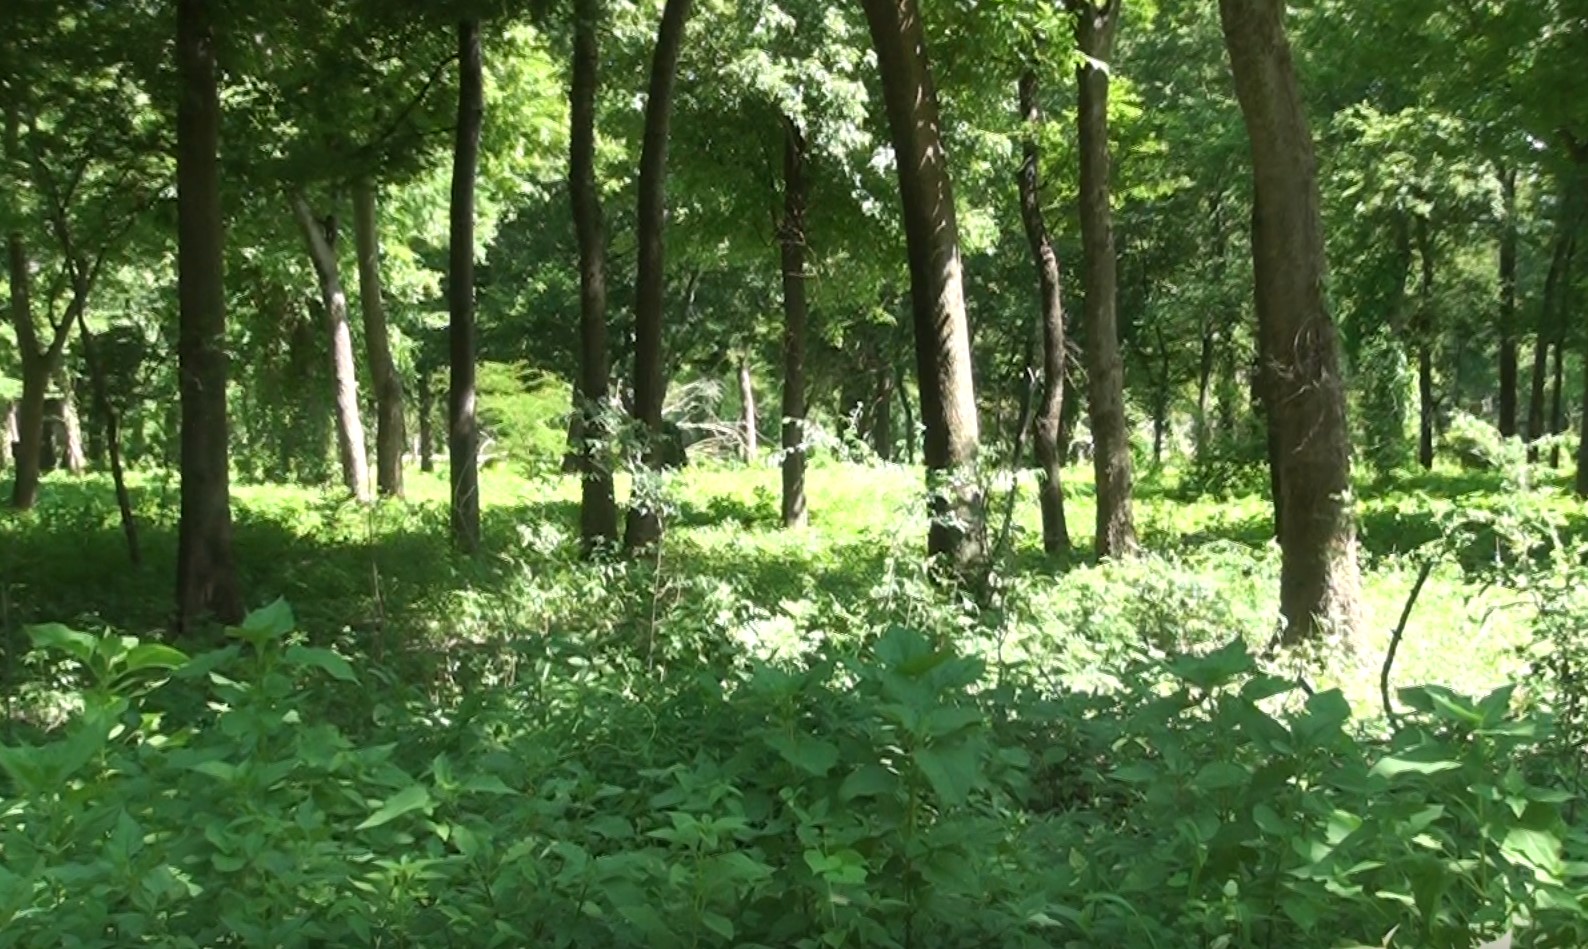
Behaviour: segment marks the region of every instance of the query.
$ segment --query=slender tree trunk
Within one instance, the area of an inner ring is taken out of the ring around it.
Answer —
[[[418,374],[418,449],[421,471],[425,473],[432,473],[434,469],[434,456],[435,452],[434,429],[435,403],[430,371],[421,370]]]
[[[1518,351],[1516,317],[1518,241],[1516,183],[1516,170],[1506,165],[1500,169],[1503,200],[1503,215],[1499,262],[1500,291],[1499,348],[1499,430],[1503,437],[1509,438],[1517,435]]]
[[[4,413],[0,417],[0,436],[4,436],[0,443],[0,469],[8,465],[14,466],[18,449],[17,445],[18,437],[18,407],[16,402],[10,402],[6,404]]]
[[[1038,279],[1042,349],[1042,389],[1034,427],[1034,447],[1041,474],[1039,493],[1044,549],[1049,555],[1067,552],[1070,548],[1062,485],[1064,454],[1060,442],[1064,406],[1066,347],[1061,268],[1041,210],[1040,152],[1039,135],[1042,118],[1038,101],[1038,79],[1035,69],[1028,67],[1020,79],[1019,90],[1021,118],[1024,124],[1023,160],[1018,179],[1023,228]]]
[[[680,53],[693,0],[667,0],[659,27],[651,71],[639,173],[637,223],[638,252],[635,307],[634,418],[644,430],[646,443],[644,463],[653,470],[664,467],[662,412],[666,385],[662,347],[662,325],[665,289],[665,262],[666,172],[673,97]],[[663,527],[660,514],[651,499],[641,498],[629,509],[625,529],[625,548],[634,551],[660,543]]]
[[[42,468],[42,463],[48,382],[47,368],[38,365],[38,359],[29,359],[24,352],[22,371],[22,390],[16,413],[18,432],[14,443],[16,468],[13,486],[12,505],[16,510],[30,510],[36,505]]]
[[[1194,457],[1199,463],[1206,460],[1209,446],[1210,418],[1210,401],[1215,364],[1217,334],[1210,320],[1202,328],[1198,368],[1198,390],[1194,442]]]
[[[57,387],[61,393],[61,419],[64,438],[63,453],[63,465],[71,475],[83,475],[87,469],[87,460],[81,418],[77,406],[73,381],[68,371],[58,366],[55,375]]]
[[[242,620],[243,602],[233,560],[229,493],[227,391],[228,360],[225,337],[224,241],[218,154],[220,115],[211,0],[178,0],[176,53],[181,92],[177,113],[179,372],[181,396],[181,509],[178,557],[178,632],[191,634],[206,617],[232,624]]]
[[[125,477],[122,449],[120,412],[111,399],[102,364],[99,358],[96,341],[81,313],[78,314],[78,322],[93,401],[104,428],[104,435],[123,534],[128,548],[129,559],[134,569],[142,566],[141,547],[137,523]]]
[[[1326,269],[1315,153],[1297,78],[1283,24],[1284,0],[1220,0],[1221,17],[1234,80],[1250,141],[1254,182],[1254,226],[1252,238],[1259,328],[1276,390],[1268,407],[1271,430],[1277,429],[1281,498],[1281,610],[1286,619],[1285,644],[1300,643],[1328,627],[1350,638],[1358,626],[1360,591],[1355,518],[1351,491],[1349,430],[1336,331],[1323,297]]]
[[[340,277],[333,218],[322,225],[301,193],[291,195],[292,207],[317,275],[330,343],[338,453],[344,485],[359,501],[369,500],[369,490],[365,435],[360,410],[356,368],[347,316],[347,300]]]
[[[1418,293],[1418,302],[1413,330],[1416,341],[1418,364],[1419,413],[1419,464],[1426,470],[1432,470],[1435,458],[1435,397],[1433,385],[1434,297],[1435,262],[1428,218],[1419,214],[1416,223],[1418,252],[1421,258],[1421,280]]]
[[[1104,0],[1102,7],[1089,0],[1074,0],[1078,49],[1088,58],[1076,69],[1079,87],[1078,126],[1080,157],[1080,205],[1085,293],[1083,311],[1086,324],[1086,355],[1089,389],[1088,407],[1093,441],[1097,498],[1096,551],[1099,557],[1121,557],[1131,555],[1137,547],[1132,508],[1132,464],[1129,428],[1125,410],[1123,368],[1117,325],[1117,263],[1112,227],[1108,110],[1109,84],[1108,64],[1111,60],[1120,17],[1120,0]]]
[[[362,179],[355,183],[353,191],[355,241],[357,249],[360,299],[366,354],[376,406],[376,462],[378,491],[382,496],[399,498],[403,496],[404,398],[401,379],[393,359],[382,287],[376,187],[372,180]]]
[[[452,534],[457,549],[472,556],[480,549],[480,505],[478,471],[479,436],[476,406],[476,337],[474,306],[475,189],[484,106],[480,25],[478,20],[464,20],[458,27],[460,81],[451,201],[449,278],[450,346],[449,440]]]
[[[606,447],[611,435],[607,420],[610,372],[607,333],[607,299],[605,229],[596,172],[596,115],[599,84],[599,27],[603,17],[602,0],[575,0],[575,32],[572,74],[569,184],[580,265],[580,371],[575,418],[579,427],[574,445],[581,482],[581,536],[587,550],[618,543],[618,518],[612,468]]]
[[[1564,433],[1566,429],[1565,410],[1563,400],[1564,374],[1564,358],[1565,340],[1558,338],[1555,343],[1552,361],[1551,424],[1550,429],[1552,435],[1558,436]],[[1552,444],[1549,464],[1552,469],[1559,469],[1561,461],[1561,450],[1558,440]]]
[[[798,528],[807,522],[806,472],[807,464],[806,433],[807,404],[805,370],[806,315],[806,214],[807,198],[805,178],[806,142],[798,126],[788,116],[784,116],[783,215],[779,228],[780,260],[784,313],[782,418],[781,433],[782,516],[784,528]]]
[[[1573,219],[1564,215],[1558,224],[1550,266],[1547,272],[1541,305],[1541,312],[1534,350],[1530,384],[1527,427],[1528,448],[1527,461],[1537,463],[1538,449],[1535,443],[1546,434],[1546,397],[1550,345],[1557,333],[1557,304],[1574,249]]]
[[[895,369],[895,388],[898,393],[905,433],[907,463],[912,466],[917,463],[918,447],[918,427],[907,387],[904,368],[900,367]]]
[[[925,430],[924,449],[932,511],[928,553],[961,578],[975,575],[985,555],[985,509],[975,469],[979,443],[979,430],[953,191],[941,135],[937,97],[929,70],[924,31],[916,0],[862,0],[883,81],[883,96],[894,148],[909,261],[921,415]]]
[[[752,377],[748,354],[741,354],[738,366],[738,383],[742,409],[741,416],[741,432],[743,443],[743,459],[746,464],[753,465],[759,456],[759,436],[757,424],[757,411]]]
[[[871,441],[873,449],[879,460],[891,463],[894,459],[893,393],[894,379],[892,368],[885,359],[880,361],[873,374],[874,388],[871,400],[873,407],[871,423]]]

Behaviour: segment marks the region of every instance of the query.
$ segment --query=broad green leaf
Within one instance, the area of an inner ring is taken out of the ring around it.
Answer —
[[[952,806],[963,803],[980,778],[978,754],[976,746],[966,743],[944,746],[932,745],[914,752],[914,761],[937,795],[944,804]]]
[[[1203,792],[1226,790],[1245,786],[1249,781],[1252,775],[1244,766],[1231,762],[1212,762],[1199,770],[1192,782],[1192,786]]]
[[[61,624],[52,623],[27,627],[27,633],[34,644],[42,648],[57,650],[73,659],[85,664],[90,661],[99,644],[99,638],[91,635],[73,630]]]
[[[766,737],[767,744],[793,765],[815,776],[823,776],[838,762],[839,749],[831,743],[802,734],[792,735],[777,733]]]
[[[287,649],[284,657],[286,662],[295,666],[317,668],[325,672],[338,681],[356,683],[357,677],[348,661],[333,651],[327,649],[295,645]]]
[[[141,671],[147,669],[174,670],[189,662],[187,655],[172,647],[157,643],[146,643],[132,648],[123,659],[123,669],[127,672]]]
[[[1237,637],[1226,645],[1203,656],[1181,656],[1168,663],[1168,670],[1178,678],[1204,691],[1209,691],[1226,684],[1242,674],[1254,671],[1256,664],[1244,640]]]
[[[369,829],[383,825],[410,812],[430,806],[431,801],[430,794],[425,787],[415,784],[405,788],[386,800],[375,812],[357,826],[357,830]]]
[[[1373,766],[1371,773],[1378,776],[1392,778],[1407,774],[1426,775],[1461,769],[1462,765],[1459,761],[1443,760],[1419,761],[1403,757],[1388,756],[1382,759]]]

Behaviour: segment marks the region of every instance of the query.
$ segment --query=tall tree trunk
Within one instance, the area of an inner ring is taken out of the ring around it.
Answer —
[[[1287,621],[1283,642],[1295,645],[1327,627],[1351,637],[1358,625],[1360,590],[1355,518],[1351,491],[1349,430],[1336,331],[1324,299],[1326,266],[1315,155],[1297,78],[1283,24],[1284,0],[1220,0],[1221,18],[1237,94],[1250,140],[1254,183],[1254,225],[1252,237],[1258,322],[1276,391],[1267,408],[1272,429],[1277,431],[1281,497],[1281,610]]]
[[[1417,245],[1421,261],[1421,275],[1415,321],[1413,326],[1418,362],[1419,416],[1419,464],[1426,470],[1431,470],[1434,464],[1436,407],[1433,384],[1434,302],[1435,259],[1428,218],[1420,214],[1416,220]]]
[[[907,388],[904,369],[900,367],[895,369],[895,388],[898,394],[904,426],[906,447],[906,461],[912,466],[917,463],[918,447],[918,426]]]
[[[606,247],[603,214],[596,174],[596,115],[599,80],[599,27],[603,16],[602,0],[575,0],[574,49],[572,72],[569,184],[580,265],[580,338],[578,404],[575,416],[579,426],[574,444],[581,481],[581,536],[587,550],[618,543],[618,520],[612,467],[605,447],[611,435],[607,419],[610,372],[607,333]]]
[[[807,318],[805,273],[807,240],[805,220],[807,201],[805,174],[806,142],[798,126],[786,114],[783,118],[784,142],[783,171],[784,207],[779,229],[780,261],[784,311],[782,419],[781,432],[782,517],[785,528],[802,527],[808,520],[806,489],[807,450],[805,445],[807,408],[806,382],[804,366]]]
[[[340,278],[334,218],[318,221],[304,196],[295,192],[291,197],[292,206],[317,276],[331,352],[338,453],[344,486],[360,501],[369,500],[369,489],[365,433],[361,417],[355,362],[347,316],[347,300]]]
[[[17,429],[14,452],[16,467],[13,485],[12,506],[18,510],[28,510],[36,506],[42,467],[48,381],[47,369],[37,364],[38,360],[26,358],[25,350],[21,368],[22,390],[16,411]]]
[[[376,406],[376,462],[378,491],[382,496],[399,498],[403,495],[404,393],[392,354],[382,287],[376,187],[372,180],[362,179],[354,184],[353,193],[355,241],[358,260],[359,288],[366,354]]]
[[[890,463],[894,460],[893,391],[893,370],[885,359],[881,359],[873,373],[874,387],[872,397],[871,439],[872,447],[879,460]]]
[[[1518,242],[1516,180],[1515,167],[1505,166],[1500,169],[1503,200],[1503,217],[1499,259],[1500,299],[1499,338],[1499,430],[1502,437],[1510,438],[1517,434],[1518,357],[1516,315]]]
[[[1078,48],[1086,58],[1078,68],[1078,130],[1080,154],[1080,209],[1085,293],[1083,311],[1086,325],[1085,354],[1088,371],[1088,409],[1093,441],[1097,498],[1096,551],[1099,557],[1124,557],[1138,548],[1132,510],[1132,464],[1130,434],[1125,410],[1123,366],[1117,327],[1117,262],[1112,229],[1108,110],[1109,67],[1120,17],[1121,0],[1104,0],[1100,7],[1091,0],[1073,0]]]
[[[1565,409],[1563,401],[1565,340],[1558,338],[1554,346],[1552,362],[1551,423],[1550,430],[1552,435],[1558,436],[1564,433],[1566,429]],[[1561,461],[1561,449],[1558,439],[1551,446],[1549,465],[1552,469],[1559,469]]]
[[[460,80],[451,200],[449,279],[450,347],[449,439],[452,534],[456,547],[465,554],[474,555],[480,548],[480,506],[478,468],[479,436],[476,401],[476,336],[474,307],[475,239],[475,190],[484,108],[480,21],[464,20],[458,26]]]
[[[433,473],[435,455],[434,426],[435,406],[431,372],[427,370],[421,370],[418,374],[418,449],[421,471],[425,473]]]
[[[975,469],[980,439],[953,191],[941,136],[938,103],[928,64],[925,35],[916,0],[862,0],[878,61],[899,182],[909,261],[921,415],[925,430],[924,451],[932,513],[928,553],[961,578],[975,575],[985,555],[985,508]]]
[[[1198,390],[1193,452],[1195,460],[1200,463],[1207,459],[1210,439],[1210,401],[1215,365],[1217,334],[1211,321],[1206,321],[1202,328],[1198,368]]]
[[[754,464],[759,454],[759,436],[757,424],[757,411],[753,383],[748,354],[741,354],[738,365],[738,383],[741,402],[741,430],[743,458],[746,464]]]
[[[1069,551],[1070,545],[1062,485],[1064,455],[1060,440],[1064,404],[1066,347],[1061,268],[1042,213],[1040,198],[1040,128],[1042,120],[1038,98],[1038,79],[1035,69],[1028,67],[1020,78],[1019,90],[1021,118],[1024,124],[1023,160],[1018,178],[1018,185],[1023,227],[1038,280],[1042,347],[1042,390],[1034,427],[1034,447],[1041,474],[1039,493],[1044,550],[1051,555]]]
[[[1527,455],[1529,462],[1538,462],[1538,449],[1535,443],[1546,434],[1546,396],[1550,345],[1558,333],[1557,306],[1574,251],[1574,220],[1567,211],[1557,224],[1557,234],[1544,286],[1530,382],[1527,429],[1529,445]]]
[[[644,464],[657,471],[664,466],[662,413],[666,384],[662,346],[662,327],[665,287],[665,262],[666,172],[673,97],[680,53],[693,0],[667,0],[658,30],[649,83],[639,175],[636,230],[638,243],[635,314],[634,393],[633,417],[643,430],[646,442]],[[634,551],[660,543],[663,527],[659,512],[651,499],[641,497],[629,509],[625,527],[625,548]]]
[[[181,92],[177,115],[178,260],[181,493],[177,588],[179,633],[192,633],[206,617],[230,624],[242,620],[243,603],[232,554],[232,524],[229,501],[227,390],[228,360],[225,337],[224,228],[220,195],[218,148],[220,109],[210,0],[178,0],[176,53]]]
[[[87,469],[87,462],[81,417],[77,407],[73,379],[64,367],[58,367],[55,376],[61,396],[61,418],[64,441],[62,459],[64,467],[73,475],[82,475]]]
[[[7,402],[4,412],[0,416],[0,428],[0,470],[9,465],[14,466],[17,452],[18,427],[18,407],[16,402]]]
[[[121,415],[110,395],[103,365],[99,358],[96,340],[80,312],[78,320],[84,359],[88,372],[90,387],[96,411],[104,426],[104,435],[123,534],[128,548],[129,559],[134,569],[142,566],[140,538],[124,470],[121,437]]]

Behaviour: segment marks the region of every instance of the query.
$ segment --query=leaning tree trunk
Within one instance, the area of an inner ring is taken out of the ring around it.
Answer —
[[[804,362],[807,318],[806,295],[806,232],[805,221],[807,198],[805,177],[806,141],[799,128],[789,116],[783,116],[784,160],[783,165],[784,209],[778,232],[784,312],[782,417],[781,432],[782,519],[785,529],[804,526],[808,519],[806,488],[807,457],[805,439],[807,400]]]
[[[452,535],[457,549],[470,556],[479,550],[481,540],[478,465],[479,434],[476,407],[476,335],[474,306],[475,240],[474,236],[475,190],[484,107],[480,23],[476,20],[464,20],[458,26],[460,81],[451,198],[449,281],[450,344],[449,440]]]
[[[1023,226],[1038,278],[1040,294],[1040,323],[1043,353],[1043,387],[1035,424],[1035,451],[1041,471],[1039,490],[1044,550],[1051,555],[1069,551],[1070,547],[1062,487],[1063,451],[1060,443],[1065,383],[1066,340],[1059,261],[1043,218],[1040,201],[1040,147],[1038,143],[1041,115],[1037,98],[1038,84],[1036,70],[1029,68],[1022,75],[1019,86],[1021,118],[1026,125],[1023,158],[1018,181]]]
[[[178,632],[193,633],[207,616],[225,623],[241,622],[243,603],[233,560],[229,495],[227,391],[228,360],[225,342],[224,229],[220,190],[218,150],[220,115],[211,0],[178,0],[176,53],[180,85],[177,121],[178,264],[181,492],[177,580]]]
[[[369,500],[369,491],[365,433],[361,417],[355,362],[350,331],[347,320],[347,302],[339,271],[334,218],[324,223],[317,219],[304,197],[297,192],[291,196],[292,206],[316,273],[330,342],[338,453],[344,486],[360,501]]]
[[[403,495],[404,397],[401,381],[392,354],[381,279],[376,187],[370,179],[362,179],[353,186],[355,240],[358,260],[360,302],[363,321],[365,347],[376,405],[376,463],[378,491],[382,496],[399,498]]]
[[[1079,88],[1078,129],[1080,156],[1080,207],[1085,285],[1084,305],[1089,418],[1092,430],[1097,499],[1096,550],[1099,557],[1122,557],[1135,552],[1137,545],[1132,508],[1132,464],[1130,434],[1125,410],[1123,362],[1119,349],[1117,318],[1117,262],[1112,229],[1108,109],[1110,61],[1119,22],[1121,0],[1105,0],[1100,8],[1091,0],[1074,0],[1077,43],[1085,59],[1077,68]]]
[[[753,381],[748,354],[741,354],[738,365],[738,383],[741,402],[741,431],[743,458],[746,464],[753,465],[759,454],[759,436],[757,422],[757,412]]]
[[[1281,612],[1287,620],[1282,642],[1295,645],[1328,628],[1350,637],[1358,625],[1360,590],[1355,519],[1351,491],[1349,430],[1336,331],[1324,298],[1326,266],[1315,155],[1298,81],[1283,24],[1284,0],[1220,0],[1221,17],[1237,95],[1250,141],[1254,183],[1253,248],[1258,322],[1273,385],[1267,415],[1276,437],[1281,493]]]
[[[613,472],[606,445],[611,435],[608,418],[610,373],[607,334],[606,248],[600,193],[596,175],[596,116],[599,81],[599,27],[602,16],[602,0],[576,0],[574,52],[572,70],[569,184],[580,265],[580,352],[574,448],[581,480],[581,536],[587,550],[617,544],[618,522]]]
[[[635,313],[634,394],[633,417],[645,433],[645,465],[656,471],[664,466],[662,411],[666,385],[662,348],[662,325],[665,285],[665,182],[673,95],[681,49],[692,0],[667,0],[659,27],[650,76],[638,186],[637,232],[638,248]],[[632,551],[660,543],[663,526],[655,498],[637,497],[629,510],[625,531],[625,547]]]
[[[937,97],[929,70],[924,31],[916,0],[862,0],[878,61],[898,176],[910,270],[912,311],[917,354],[918,382],[932,520],[928,541],[929,553],[956,576],[974,577],[984,557],[986,536],[984,501],[975,468],[979,444],[979,430],[953,191],[941,135]]]
[[[21,233],[11,233],[8,238],[8,254],[10,297],[10,316],[15,334],[22,378],[22,392],[16,407],[16,436],[10,447],[15,460],[12,506],[19,510],[31,509],[37,502],[45,433],[47,395],[50,379],[59,365],[73,323],[70,316],[53,327],[51,338],[46,342],[38,340],[30,298],[30,264]],[[80,295],[74,295],[71,312],[75,313],[83,301]]]
[[[1516,317],[1518,244],[1516,181],[1516,169],[1507,166],[1500,170],[1503,200],[1503,216],[1499,260],[1500,293],[1499,344],[1499,430],[1502,437],[1509,438],[1517,435],[1518,355]]]

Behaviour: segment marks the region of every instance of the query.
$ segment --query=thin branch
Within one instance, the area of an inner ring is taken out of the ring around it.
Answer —
[[[1398,717],[1394,711],[1390,696],[1389,685],[1392,669],[1397,653],[1416,603],[1435,566],[1435,559],[1431,557],[1423,561],[1415,582],[1404,606],[1388,647],[1380,676],[1380,693],[1386,717],[1393,727],[1398,727]]]

